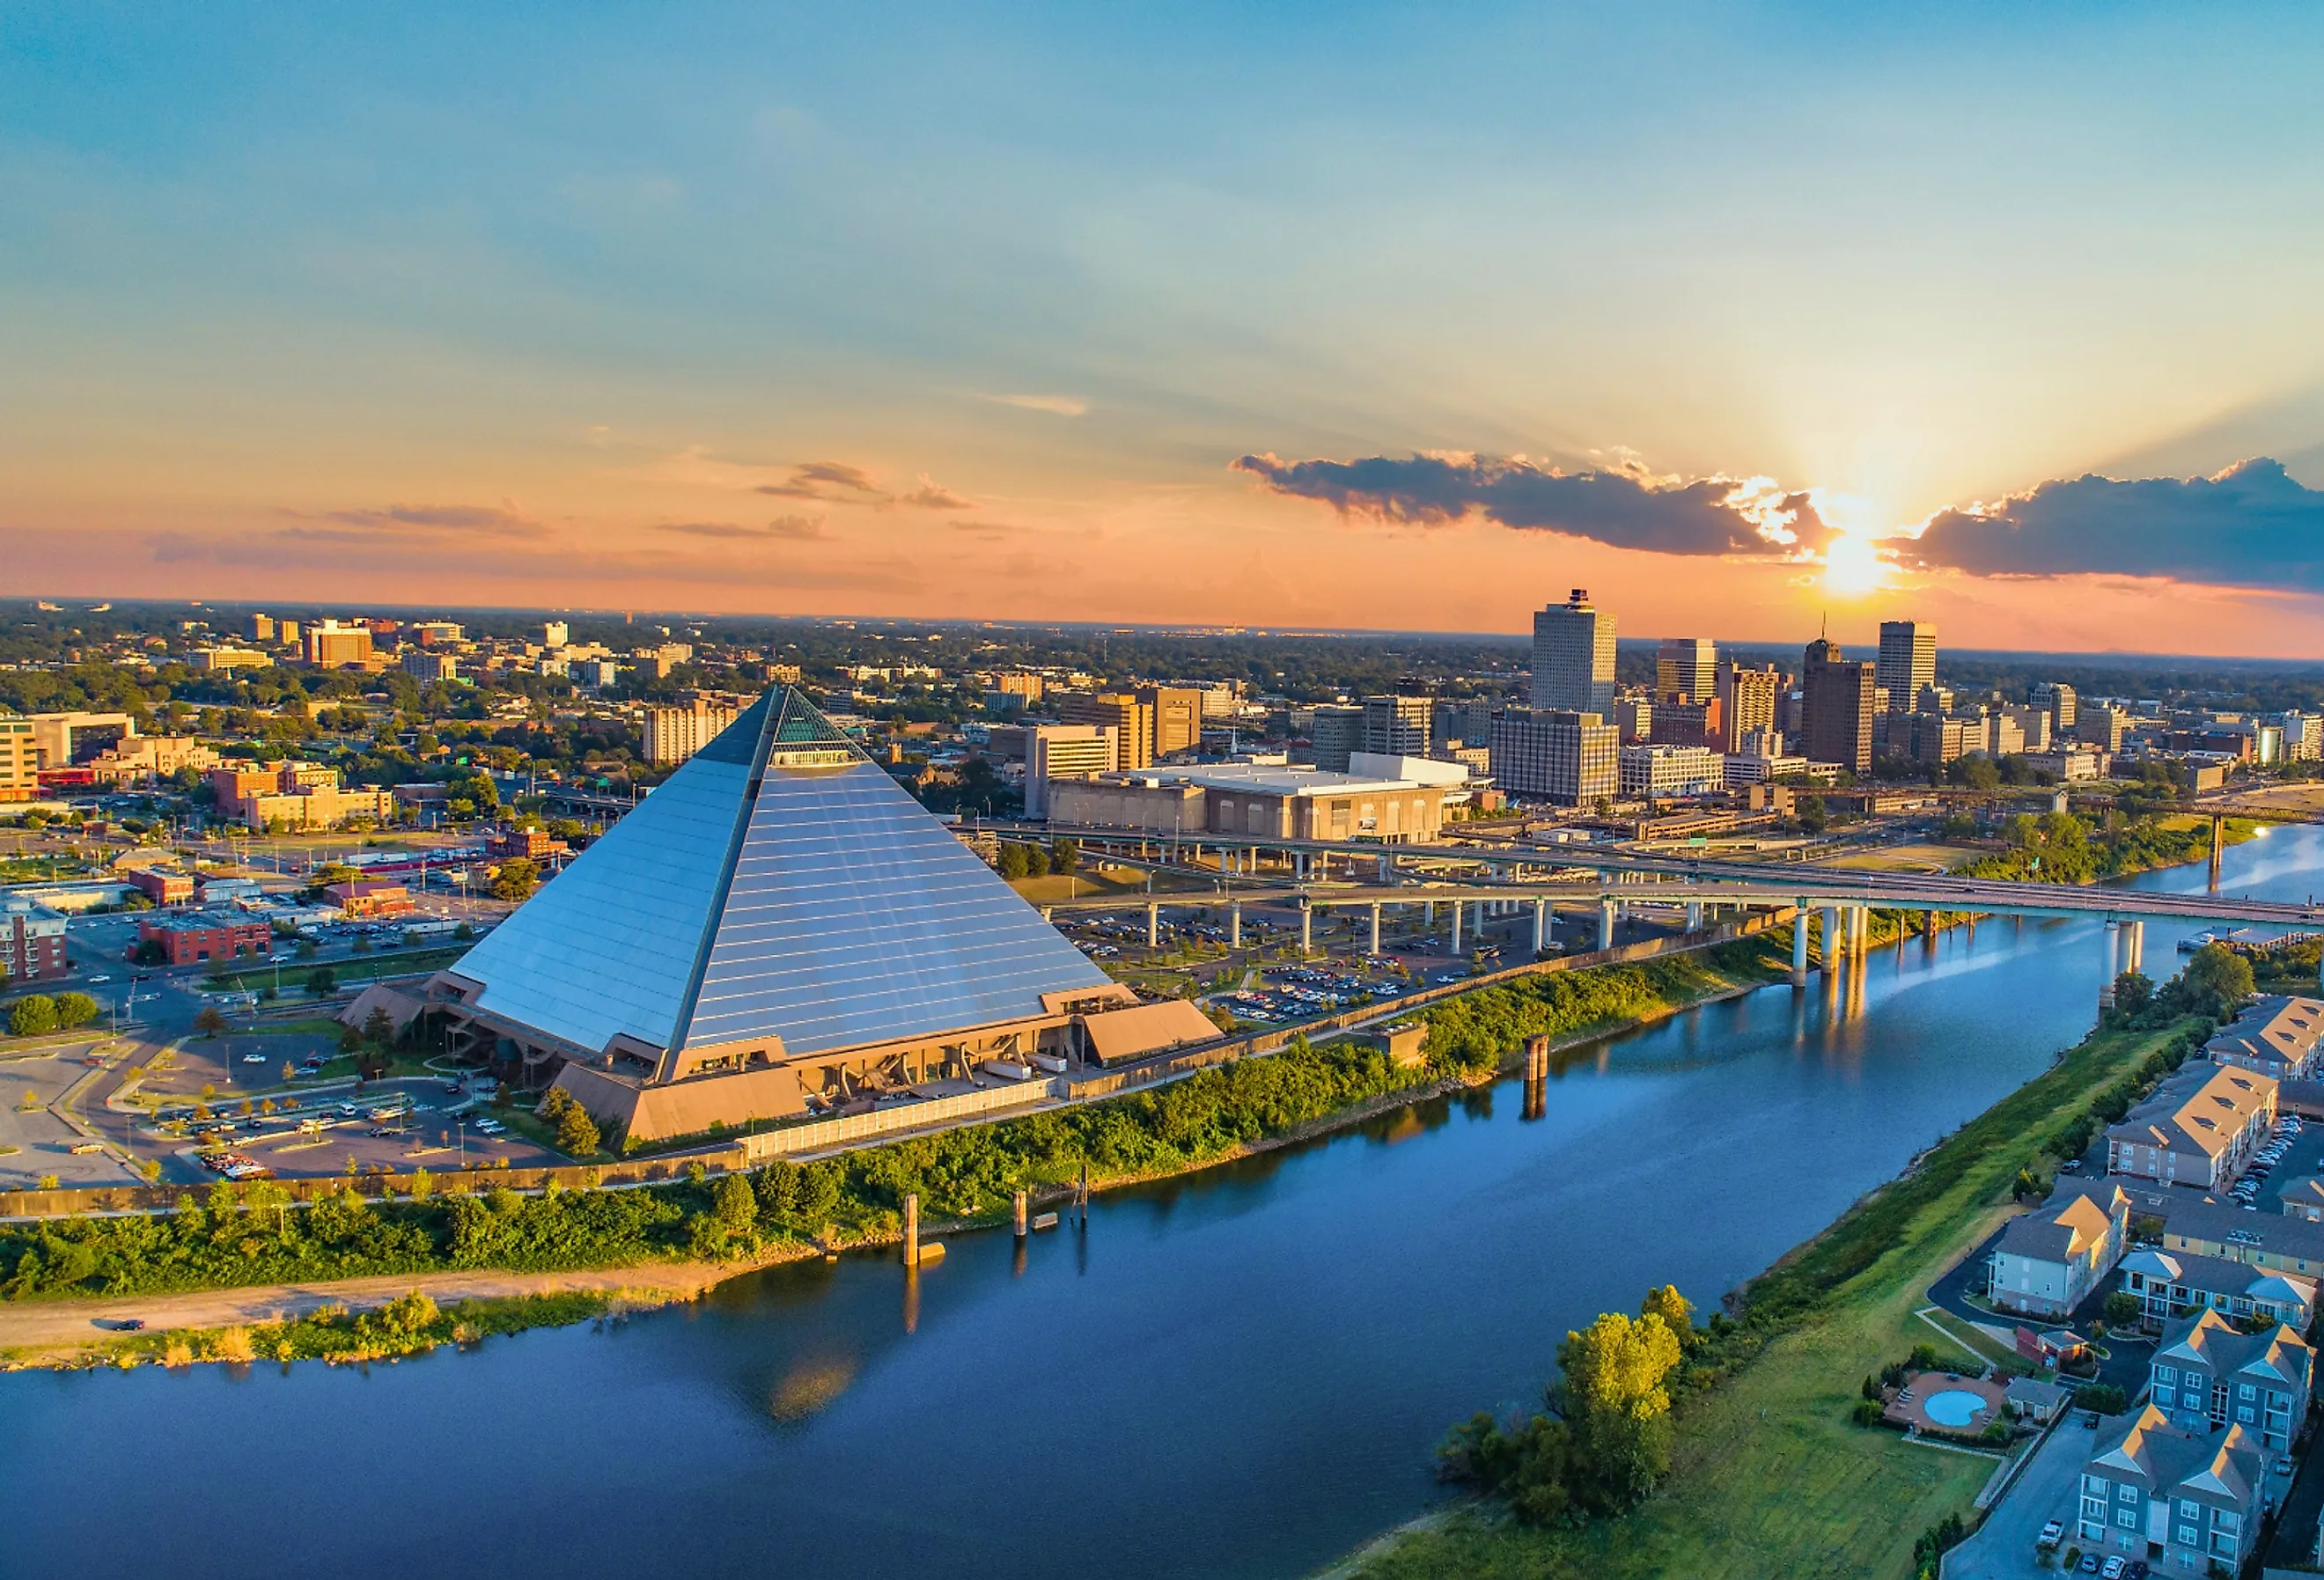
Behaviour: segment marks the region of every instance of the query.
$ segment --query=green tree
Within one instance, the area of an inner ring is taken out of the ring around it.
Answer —
[[[2248,959],[2222,945],[2214,943],[2195,951],[2181,973],[2182,987],[2198,1006],[2205,1008],[2218,1020],[2228,1020],[2255,993],[2253,972]]]
[[[2153,993],[2153,981],[2138,971],[2124,971],[2116,980],[2114,991],[2114,1007],[2119,1015],[2126,1017],[2135,1016],[2150,1005]]]
[[[714,1210],[722,1227],[731,1235],[742,1235],[754,1229],[757,1221],[758,1204],[747,1176],[738,1171],[726,1173],[721,1179],[714,1195]]]
[[[1665,1284],[1648,1292],[1641,1305],[1641,1317],[1659,1317],[1684,1347],[1692,1345],[1700,1336],[1692,1323],[1693,1307],[1674,1285]]]
[[[601,1136],[597,1126],[586,1109],[575,1103],[566,1110],[558,1123],[557,1143],[560,1150],[576,1158],[585,1158],[595,1155],[600,1148]]]
[[[392,1044],[396,1036],[396,1030],[392,1019],[383,1006],[375,1005],[364,1021],[362,1030],[363,1039],[376,1047],[384,1049]]]
[[[39,1035],[54,1030],[58,1023],[56,1001],[45,994],[33,993],[17,999],[10,1008],[9,1023],[11,1031],[17,1036]]]
[[[1073,874],[1078,872],[1079,859],[1077,842],[1070,838],[1059,838],[1052,841],[1049,851],[1049,865],[1052,872],[1060,874]]]
[[[205,1005],[197,1015],[194,1021],[195,1029],[207,1038],[215,1039],[226,1030],[227,1022],[222,1012],[214,1005]]]
[[[1027,847],[1019,842],[1003,842],[999,848],[997,869],[1004,880],[1012,882],[1020,880],[1028,876],[1029,870]]]
[[[2117,1289],[2107,1295],[2104,1303],[2104,1317],[2110,1329],[2127,1326],[2139,1320],[2142,1311],[2141,1303],[2136,1296],[2126,1290]]]
[[[1570,1332],[1559,1353],[1563,1383],[1555,1392],[1588,1473],[1592,1502],[1608,1511],[1627,1508],[1646,1495],[1668,1470],[1672,1438],[1666,1380],[1683,1356],[1681,1341],[1660,1315],[1653,1312],[1634,1320],[1621,1313],[1602,1313],[1586,1330]]]
[[[336,992],[337,986],[335,974],[329,966],[318,966],[310,972],[308,980],[308,988],[310,994],[318,997],[328,996]]]
[[[1821,797],[1810,795],[1798,798],[1794,804],[1794,816],[1802,829],[1811,834],[1821,833],[1828,825],[1828,812]]]
[[[520,903],[530,898],[539,886],[540,877],[538,864],[527,858],[516,857],[502,863],[493,882],[492,892],[496,899],[512,903]]]
[[[56,994],[55,1003],[59,1028],[69,1030],[81,1026],[95,1019],[99,1012],[96,1000],[87,993],[75,991]]]

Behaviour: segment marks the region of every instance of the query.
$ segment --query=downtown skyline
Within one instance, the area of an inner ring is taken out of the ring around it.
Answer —
[[[387,23],[217,10],[19,13],[0,51],[0,561],[16,595],[308,600],[1513,632],[1570,586],[1587,586],[1635,632],[1788,642],[1820,621],[1859,646],[1883,618],[1930,619],[1960,648],[2324,656],[2324,305],[2316,296],[2319,20],[2292,8],[2029,16],[1960,8],[1871,19],[1821,8],[1474,9],[1454,22],[1381,9],[1112,15],[888,7],[651,18],[594,8],[560,27],[447,8]]]

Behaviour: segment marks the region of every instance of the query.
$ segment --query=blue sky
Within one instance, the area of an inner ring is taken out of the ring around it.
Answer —
[[[1668,558],[1583,538],[1352,517],[1256,486],[1240,456],[1348,460],[1448,449],[1679,480],[1761,477],[1817,494],[1822,522],[1873,536],[2064,477],[2207,475],[2265,453],[2310,489],[2324,482],[2322,14],[2312,7],[1296,6],[403,7],[393,12],[67,5],[0,14],[0,528],[54,590],[146,591],[142,577],[305,590],[351,569],[402,581],[416,546],[478,599],[549,584],[570,600],[1024,614],[1028,577],[1066,580],[1096,616],[1515,627],[1545,591],[1480,596],[1481,567],[1562,585],[1573,575],[1778,635],[1831,591],[1782,567]],[[1857,610],[1865,624],[1914,598],[1981,639],[2057,605],[2006,578],[1942,568],[1895,572]],[[483,541],[353,542],[300,524],[399,506],[492,509],[526,525]],[[2079,598],[2115,621],[2187,602],[2181,581],[2114,581],[2101,531]],[[756,491],[812,460],[858,467],[878,483],[774,518]],[[744,551],[676,527],[764,529],[794,522]],[[925,480],[960,511],[899,503]],[[1186,571],[1157,587],[1150,557],[1176,550]],[[1391,596],[1366,566],[1408,562]]]

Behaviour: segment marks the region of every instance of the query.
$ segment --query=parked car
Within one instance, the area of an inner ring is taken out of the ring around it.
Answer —
[[[2043,1527],[2037,1540],[2037,1548],[2044,1551],[2055,1549],[2061,1542],[2063,1535],[2062,1522],[2053,1519]]]
[[[2119,1555],[2107,1557],[2100,1570],[2102,1580],[2121,1580],[2127,1566],[2127,1561]]]

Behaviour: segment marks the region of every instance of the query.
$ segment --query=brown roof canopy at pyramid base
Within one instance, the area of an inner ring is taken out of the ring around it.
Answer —
[[[528,1085],[558,1084],[591,1113],[640,1142],[837,1109],[943,1083],[976,1082],[986,1060],[1108,1060],[1195,1039],[1198,1011],[1157,1017],[1066,941],[975,855],[793,691],[765,697],[430,986],[431,1004],[448,1017],[453,1052],[483,1054]],[[1124,1021],[1093,1040],[1089,1026],[1120,1011]]]

